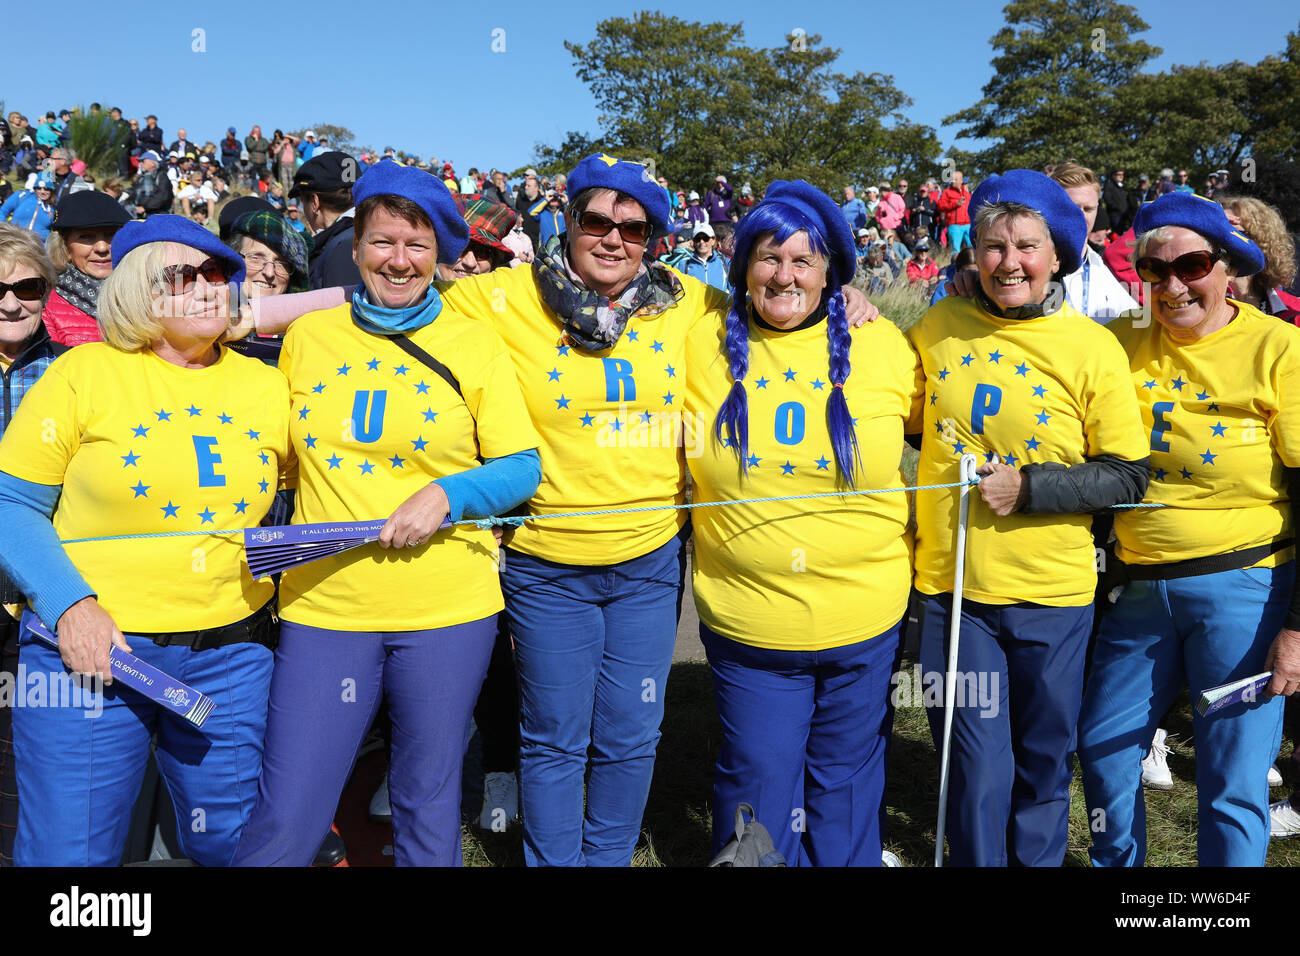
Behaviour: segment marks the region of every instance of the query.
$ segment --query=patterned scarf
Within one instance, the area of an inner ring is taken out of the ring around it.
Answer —
[[[655,316],[670,308],[684,296],[685,291],[677,277],[657,262],[643,263],[637,275],[618,299],[610,300],[584,287],[568,265],[564,242],[558,236],[550,238],[534,260],[533,267],[536,283],[544,302],[562,319],[565,333],[583,350],[598,352],[610,350],[617,342],[632,315]]]
[[[105,280],[94,278],[82,272],[70,263],[58,276],[55,291],[72,305],[97,321],[97,302],[100,290]]]

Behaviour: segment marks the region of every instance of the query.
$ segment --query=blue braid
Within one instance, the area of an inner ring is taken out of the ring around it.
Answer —
[[[715,438],[722,442],[724,424],[731,444],[739,458],[742,471],[747,474],[748,466],[748,404],[744,378],[748,371],[749,353],[749,336],[745,288],[742,284],[734,289],[731,308],[727,314],[724,347],[728,356],[733,385],[715,419]]]
[[[851,339],[841,290],[837,287],[827,302],[827,330],[830,374],[832,385],[826,404],[827,424],[839,472],[851,489],[855,486],[857,468],[861,466],[860,450],[853,422],[842,388],[850,373],[850,359]]]

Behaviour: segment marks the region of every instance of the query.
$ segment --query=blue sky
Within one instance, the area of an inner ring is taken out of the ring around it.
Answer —
[[[450,159],[461,174],[470,166],[515,168],[531,160],[535,141],[559,142],[569,129],[597,133],[597,113],[588,89],[578,81],[562,41],[589,42],[600,19],[652,8],[684,19],[742,23],[748,45],[774,45],[796,26],[843,50],[839,70],[892,73],[899,88],[914,99],[909,118],[936,127],[945,146],[953,144],[956,129],[942,127],[942,118],[975,101],[991,74],[989,39],[1001,25],[1003,3],[947,0],[887,4],[849,0],[792,4],[785,0],[546,4],[505,2],[438,5],[397,0],[363,3],[328,0],[262,5],[210,4],[206,13],[187,12],[198,5],[137,0],[112,13],[113,31],[97,28],[108,9],[101,3],[67,0],[52,18],[47,4],[27,3],[6,12],[6,25],[15,50],[42,51],[36,59],[19,54],[26,66],[11,64],[0,87],[5,106],[30,116],[91,101],[120,104],[128,117],[156,113],[170,141],[177,126],[186,126],[192,139],[217,141],[230,124],[244,136],[254,122],[270,131],[326,122],[349,126],[360,143]],[[1300,14],[1277,0],[1237,0],[1229,6],[1200,0],[1142,0],[1134,5],[1151,27],[1144,38],[1165,50],[1154,70],[1176,63],[1250,61],[1281,51],[1287,31],[1296,29]]]

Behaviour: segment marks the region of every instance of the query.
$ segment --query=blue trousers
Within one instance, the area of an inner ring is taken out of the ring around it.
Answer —
[[[954,256],[959,252],[963,245],[969,246],[972,245],[970,238],[971,225],[969,223],[960,225],[948,225],[947,230],[950,250]]]
[[[496,614],[484,619],[448,627],[406,632],[358,632],[330,630],[283,622],[271,688],[265,753],[257,803],[241,839],[233,865],[309,866],[329,828],[362,741],[384,696],[393,727],[388,781],[394,829],[394,863],[399,866],[459,866],[462,860],[460,826],[461,771],[473,708],[483,681],[496,632]]]
[[[947,826],[950,865],[962,866],[1060,866],[1066,852],[1070,781],[1093,606],[1066,608],[1030,604],[988,605],[963,600],[958,662],[957,703],[953,722]],[[947,594],[925,598],[921,645],[922,670],[942,678],[946,670],[952,597]],[[941,701],[927,712],[936,749],[942,745],[944,715]]]
[[[146,636],[125,635],[135,655],[212,698],[217,705],[200,730],[117,681],[103,689],[102,713],[94,717],[81,708],[50,706],[15,708],[13,718],[17,778],[20,800],[15,852],[16,865],[63,866],[119,866],[133,810],[147,764],[152,734],[157,734],[156,761],[175,808],[179,844],[187,857],[204,866],[226,866],[233,858],[241,829],[256,802],[273,653],[262,645],[244,643],[196,652],[185,646],[158,647]],[[68,673],[57,650],[33,641],[20,646],[20,666],[29,680]]]
[[[531,866],[628,866],[632,860],[652,777],[684,581],[683,533],[651,552],[633,560],[606,566],[561,565],[511,550],[504,563],[502,582],[516,648],[521,704],[521,794],[526,862]],[[589,762],[585,807],[583,779]]]
[[[1204,689],[1262,672],[1268,650],[1284,623],[1294,580],[1295,563],[1271,569],[1244,569],[1172,580],[1130,583],[1105,618],[1096,643],[1080,725],[1080,758],[1093,843],[1090,853],[1095,866],[1141,866],[1146,847],[1145,809],[1139,768],[1158,723],[1185,684],[1194,704]],[[1278,753],[1283,719],[1283,697],[1231,705],[1204,718],[1195,712],[1198,862],[1203,866],[1264,866],[1269,839],[1269,793],[1265,774]]]
[[[701,623],[700,632],[709,660],[723,736],[715,771],[713,795],[713,850],[716,855],[734,832],[735,809],[742,801],[750,804],[790,866],[880,866],[886,767],[893,716],[890,694],[899,642],[899,627],[858,643],[817,651],[786,651],[758,648],[723,637]]]

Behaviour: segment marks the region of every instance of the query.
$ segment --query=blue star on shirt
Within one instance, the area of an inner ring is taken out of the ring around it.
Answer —
[[[1179,376],[1169,383],[1176,390],[1181,391],[1183,387],[1187,383]]]
[[[337,368],[336,373],[340,375],[346,376],[352,367],[350,366],[345,363],[345,364]]]
[[[412,442],[414,449],[420,451],[424,450],[428,442],[421,437],[423,436],[418,436],[416,440],[412,440]]]
[[[675,378],[675,368],[670,365],[665,368],[666,375],[670,378]]]
[[[171,413],[161,409],[155,413],[159,421],[170,421]]]
[[[396,375],[401,376],[405,376],[409,370],[408,367],[403,364],[402,365],[396,366],[394,370]]]
[[[1220,409],[1217,403],[1212,402],[1207,406],[1207,411],[1219,412]]]
[[[322,382],[315,386],[310,390],[317,394],[322,393],[326,386],[323,382]]]
[[[337,469],[340,467],[342,459],[336,455],[334,455],[327,459],[328,466],[328,470],[333,469]]]
[[[366,364],[369,370],[376,371],[380,368],[380,362],[377,357],[372,357]]]
[[[814,379],[811,383],[813,390],[823,390],[825,383],[819,379]]]
[[[164,518],[177,516],[178,506],[176,506],[169,500],[168,504],[160,508],[164,511]]]
[[[1208,449],[1205,453],[1201,454],[1202,463],[1214,465],[1217,456]]]
[[[746,459],[748,467],[758,467],[758,466],[762,459],[752,454]]]
[[[788,366],[786,371],[782,373],[786,381],[793,381],[797,374],[793,372],[792,368]]]
[[[1013,454],[1007,454],[1003,460],[1006,465],[1013,467],[1015,467],[1016,463],[1019,459]]]
[[[245,499],[241,497],[240,501],[233,504],[237,514],[245,514],[248,507],[248,504]]]
[[[245,434],[252,440],[258,440],[260,437],[260,432],[254,430],[250,428]]]
[[[943,424],[941,421],[937,421],[934,423],[936,432],[942,434],[944,430]]]
[[[121,456],[124,462],[124,467],[131,466],[135,466],[140,456],[135,455],[133,451],[129,450],[127,455]]]
[[[414,386],[418,394],[422,395],[427,394],[429,387],[422,379],[418,384]]]
[[[299,420],[305,420],[310,411],[310,407],[304,407],[298,411]]]
[[[994,364],[998,364],[1002,355],[999,351],[995,349],[995,351],[989,354],[989,360]]]
[[[259,453],[259,458],[263,464],[269,464],[269,458],[266,452],[262,451],[264,452]]]
[[[992,462],[997,453],[992,450],[987,450],[985,453],[985,458],[986,462]]]
[[[1047,424],[1051,417],[1044,409],[1036,415],[1036,420],[1041,424]]]
[[[562,394],[559,399],[556,400],[557,404],[557,409],[563,409],[568,408],[570,401],[567,397]]]
[[[364,460],[362,464],[358,466],[364,476],[372,473],[375,467],[369,463],[368,460]]]
[[[1179,470],[1181,475],[1184,479],[1190,479],[1193,475],[1193,473],[1189,472],[1185,467]]]
[[[648,411],[644,411],[641,413],[641,417],[644,423],[648,424],[653,420],[653,415]]]
[[[1161,481],[1165,479],[1167,472],[1162,468],[1156,468],[1153,473],[1153,480]]]
[[[1044,397],[1046,392],[1046,387],[1040,384],[1032,388],[1033,395],[1036,397]]]
[[[569,351],[569,346],[565,345],[560,345],[556,347],[557,349],[557,354],[560,356],[567,356]]]
[[[432,422],[436,422],[437,413],[433,412],[431,408],[422,413],[425,421]]]
[[[201,520],[201,524],[210,523],[214,523],[215,513],[205,507],[204,511],[200,512],[198,515]]]
[[[134,497],[147,497],[147,491],[152,486],[145,486],[142,481],[130,489],[135,493]]]
[[[590,413],[585,413],[580,419],[580,423],[582,427],[589,427],[593,424],[594,418]]]
[[[652,345],[652,350],[656,353],[661,353],[664,347],[662,342],[658,341],[654,341]]]
[[[264,479],[258,482],[259,489],[262,493],[266,493],[269,489],[268,481]]]
[[[610,425],[612,431],[616,432],[620,432],[622,423],[619,420],[615,419]]]
[[[954,454],[961,455],[965,453],[965,448],[964,444],[959,441],[954,444]]]
[[[818,470],[829,470],[828,468],[830,461],[823,456],[822,456],[815,460]]]
[[[133,436],[136,437],[147,437],[148,428],[142,424],[132,428]]]
[[[639,337],[639,331],[627,330],[627,336],[628,340],[632,342],[637,342]]]
[[[1029,366],[1023,362],[1016,366],[1015,367],[1017,376],[1026,377],[1029,370]]]
[[[223,413],[219,415],[219,420],[221,424],[229,424],[233,423],[233,419],[229,416]]]
[[[973,361],[973,354],[968,354],[963,356],[960,363],[964,366],[969,366]]]
[[[793,475],[795,468],[788,459],[781,467],[783,475]]]
[[[405,459],[395,455],[392,458],[388,459],[395,469],[404,467],[404,463]]]
[[[316,437],[307,434],[304,439],[305,444],[308,449],[314,449],[317,441]]]
[[[941,382],[945,380],[949,373],[946,367],[939,371],[938,376]]]
[[[558,381],[563,373],[557,370],[559,368],[553,368],[548,374],[548,381]]]
[[[1209,393],[1205,391],[1197,393],[1197,399],[1203,401],[1209,398]]]
[[[195,407],[192,402],[190,407],[184,409],[189,415],[191,417],[195,417],[200,415],[201,409]]]
[[[1226,427],[1221,425],[1221,422],[1211,427],[1213,434],[1218,437],[1224,437],[1226,433]]]
[[[930,397],[930,405],[935,405],[937,401],[937,393],[932,393]]]
[[[767,379],[761,376],[760,379],[756,381],[756,387],[760,389],[764,389],[769,383]]]
[[[1026,448],[1032,451],[1037,449],[1041,443],[1037,438],[1031,435],[1031,439],[1026,442]]]
[[[1149,390],[1155,388],[1157,384],[1155,380],[1148,379],[1144,383],[1142,387]]]
[[[663,396],[664,405],[668,406],[672,405],[675,397],[673,393],[669,392]]]

